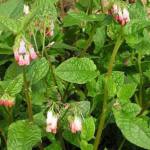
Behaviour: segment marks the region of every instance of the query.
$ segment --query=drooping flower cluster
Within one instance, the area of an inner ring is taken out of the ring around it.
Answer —
[[[33,60],[37,58],[37,55],[34,49],[31,44],[26,44],[24,40],[25,39],[21,39],[19,43],[19,49],[18,47],[14,49],[14,55],[15,59],[18,63],[21,67],[22,66],[29,65],[32,59]]]
[[[13,102],[15,101],[2,99],[0,101],[0,106],[12,107],[15,103]]]
[[[58,117],[55,115],[54,114],[52,111],[48,111],[47,114],[46,125],[47,123],[46,130],[48,132],[50,132],[56,134],[57,130],[57,127]]]
[[[46,131],[52,133],[56,134],[57,132],[57,130],[58,118],[59,120],[58,116],[59,115],[57,115],[53,112],[51,110],[47,112],[46,125]],[[77,116],[76,115],[72,121],[70,121],[70,129],[72,133],[76,133],[82,130],[82,121],[80,117]]]
[[[70,123],[70,128],[72,133],[76,133],[82,130],[82,122],[80,117],[75,116],[74,120],[71,122]]]
[[[125,8],[122,9],[119,5],[114,4],[111,9],[110,12],[111,16],[112,14],[113,16],[117,22],[118,22],[123,26],[127,24],[129,21],[130,23],[130,18],[128,10]]]

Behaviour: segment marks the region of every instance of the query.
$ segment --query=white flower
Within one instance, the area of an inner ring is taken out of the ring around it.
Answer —
[[[130,21],[129,13],[127,9],[125,7],[123,10],[123,17],[127,23],[128,22]]]
[[[74,133],[75,133],[82,130],[82,123],[81,118],[76,116],[72,122],[70,124],[71,132]]]
[[[48,111],[47,114],[46,124],[47,124],[46,130],[47,132],[56,133],[57,131],[57,127],[58,117],[55,115],[54,115],[52,111]]]
[[[24,7],[23,11],[25,15],[28,15],[29,13],[29,6],[28,5],[24,5]]]

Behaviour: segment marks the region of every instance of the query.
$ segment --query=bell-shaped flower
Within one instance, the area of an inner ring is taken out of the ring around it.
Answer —
[[[72,133],[76,133],[82,130],[82,121],[80,117],[75,116],[74,120],[70,123],[70,128]]]
[[[48,111],[47,113],[46,126],[47,124],[46,129],[46,131],[49,132],[56,134],[57,130],[57,125],[58,119],[57,115],[54,115],[52,111]]]

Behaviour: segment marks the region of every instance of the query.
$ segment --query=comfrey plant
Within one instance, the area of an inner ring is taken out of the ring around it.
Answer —
[[[149,1],[139,0],[56,0],[38,0],[34,1],[12,0],[8,0],[0,2],[0,150],[68,150],[117,150],[150,149],[150,45],[150,32]]]

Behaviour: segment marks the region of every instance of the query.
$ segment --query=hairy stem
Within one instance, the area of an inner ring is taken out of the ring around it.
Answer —
[[[31,97],[29,91],[28,83],[27,82],[25,68],[23,68],[23,72],[24,82],[24,92],[27,104],[27,112],[28,110],[29,121],[33,121],[33,117],[32,108]]]
[[[104,95],[103,102],[102,111],[99,117],[99,124],[97,132],[96,137],[94,144],[94,146],[93,150],[97,150],[100,142],[101,142],[101,138],[102,132],[104,128],[106,116],[107,108],[108,93],[108,89],[107,84],[109,78],[110,78],[112,72],[114,61],[115,63],[115,58],[119,49],[119,48],[121,45],[123,41],[121,35],[120,35],[117,40],[113,51],[112,54],[109,64],[108,69],[104,82]]]

